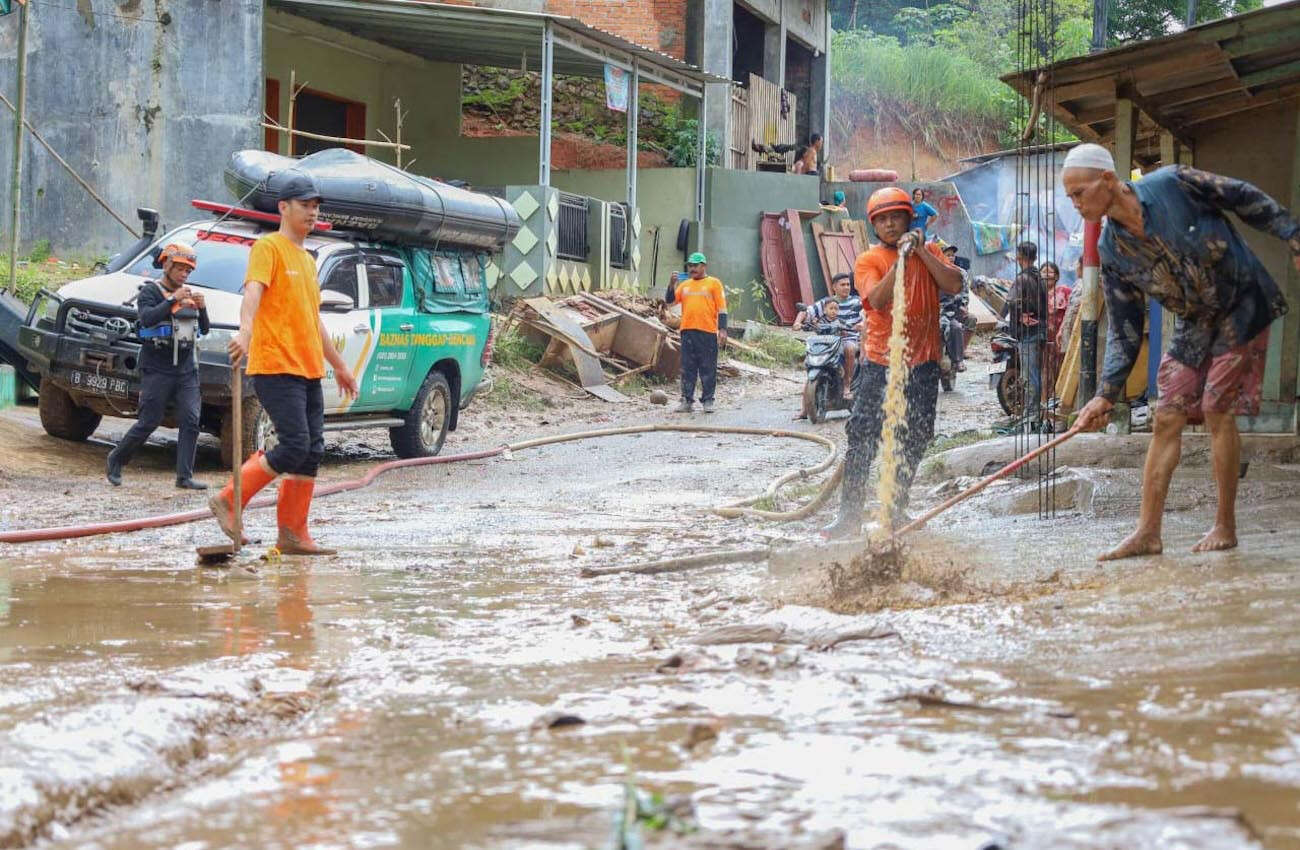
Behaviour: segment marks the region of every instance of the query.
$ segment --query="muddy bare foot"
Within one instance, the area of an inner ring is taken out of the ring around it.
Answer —
[[[1216,524],[1191,550],[1195,553],[1228,550],[1236,547],[1238,543],[1234,529],[1227,528]]]
[[[1138,530],[1125,539],[1115,548],[1099,556],[1097,561],[1107,561],[1161,554],[1163,550],[1160,535]]]

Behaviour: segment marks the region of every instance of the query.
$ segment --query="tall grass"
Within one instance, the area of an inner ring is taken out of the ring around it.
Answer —
[[[1006,103],[1012,93],[973,60],[940,47],[914,44],[903,46],[893,39],[858,30],[835,33],[832,50],[832,96],[841,120],[850,126],[860,126],[867,117],[874,123],[878,136],[892,120],[931,150],[940,151],[942,141],[962,139],[982,144],[995,142],[1006,124]]]

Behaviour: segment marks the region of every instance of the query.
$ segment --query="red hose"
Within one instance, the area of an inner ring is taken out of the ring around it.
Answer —
[[[0,532],[0,543],[25,543],[67,539],[116,533],[122,533],[184,524],[211,518],[211,512],[205,508],[191,511],[113,522],[107,522],[76,526],[69,526]],[[395,469],[482,459],[502,454],[507,448],[503,446],[495,449],[451,455],[389,461],[375,465],[361,478],[338,482],[319,488],[314,495],[326,496],[367,487],[381,474]],[[250,501],[248,508],[260,508],[275,504],[275,497],[264,496]]]

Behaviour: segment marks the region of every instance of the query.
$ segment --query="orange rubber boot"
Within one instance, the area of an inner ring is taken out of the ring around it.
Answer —
[[[241,508],[246,506],[256,493],[273,481],[277,476],[266,461],[263,452],[259,451],[245,462],[240,470],[241,480]],[[224,533],[234,541],[236,538],[234,530],[233,479],[217,494],[210,498],[209,507]],[[243,543],[249,542],[244,538]]]
[[[279,529],[277,548],[285,555],[337,555],[337,550],[320,547],[312,539],[307,528],[307,520],[315,486],[315,478],[290,476],[281,481],[277,506],[277,518]]]

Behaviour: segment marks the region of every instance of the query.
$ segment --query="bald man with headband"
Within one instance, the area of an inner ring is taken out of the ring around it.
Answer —
[[[1162,515],[1171,479],[1180,458],[1182,433],[1187,424],[1207,423],[1212,439],[1213,472],[1219,496],[1214,527],[1192,548],[1196,552],[1224,550],[1237,546],[1235,507],[1241,447],[1235,416],[1258,414],[1270,324],[1288,311],[1287,301],[1278,286],[1224,214],[1231,211],[1250,226],[1286,241],[1300,271],[1300,222],[1273,199],[1249,183],[1183,166],[1166,166],[1131,184],[1118,178],[1110,152],[1097,144],[1082,144],[1070,150],[1061,173],[1065,192],[1085,221],[1107,220],[1099,245],[1102,285],[1110,325],[1099,393],[1080,410],[1078,424],[1086,431],[1104,426],[1141,351],[1146,299],[1152,298],[1177,317],[1169,349],[1161,361],[1157,378],[1158,402],[1152,438],[1145,463],[1138,529],[1099,560],[1110,560],[1162,553]]]

